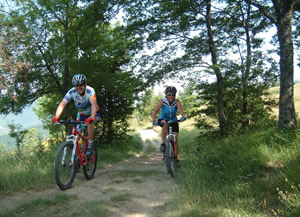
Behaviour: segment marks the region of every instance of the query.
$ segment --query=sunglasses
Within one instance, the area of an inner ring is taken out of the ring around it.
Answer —
[[[81,87],[85,85],[83,84],[78,84],[80,85],[75,85],[75,87]]]
[[[167,96],[175,96],[175,94],[167,94]]]

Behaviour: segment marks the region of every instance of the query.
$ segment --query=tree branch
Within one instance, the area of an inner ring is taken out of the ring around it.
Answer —
[[[259,11],[263,13],[270,21],[276,25],[277,25],[277,21],[275,17],[270,14],[265,7],[260,4],[259,3],[252,0],[245,0],[246,3],[249,3],[259,9]]]

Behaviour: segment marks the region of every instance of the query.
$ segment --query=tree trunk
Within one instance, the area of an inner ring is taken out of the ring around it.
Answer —
[[[294,88],[293,84],[294,80],[293,52],[292,29],[292,22],[294,10],[295,0],[272,0],[274,8],[274,12],[275,16],[269,13],[268,9],[261,4],[256,1],[250,0],[244,0],[250,3],[254,6],[258,8],[270,21],[276,25],[277,29],[277,33],[279,41],[280,51],[280,86],[279,109],[279,116],[278,127],[283,128],[292,129],[297,127],[296,116],[295,112],[294,99]]]
[[[207,0],[206,22],[206,23],[208,34],[208,43],[211,55],[213,67],[213,69],[217,78],[217,104],[218,116],[219,122],[220,132],[222,136],[225,135],[225,121],[224,106],[223,97],[224,99],[224,95],[223,88],[224,90],[223,83],[223,79],[221,71],[217,63],[217,54],[213,38],[213,32],[211,26],[211,0]]]
[[[248,3],[247,15],[247,19],[245,22],[244,27],[246,36],[247,50],[246,68],[242,78],[243,89],[242,96],[242,111],[243,117],[244,119],[242,123],[243,127],[245,127],[249,125],[248,110],[248,82],[251,68],[252,64],[252,52],[251,45],[252,41],[251,40],[249,27],[250,11],[250,3]]]
[[[285,4],[280,15],[277,15],[277,26],[278,34],[280,49],[280,86],[279,109],[279,116],[278,127],[291,129],[297,127],[295,110],[294,101],[294,72],[293,51],[292,30],[293,8],[293,3],[283,3]]]

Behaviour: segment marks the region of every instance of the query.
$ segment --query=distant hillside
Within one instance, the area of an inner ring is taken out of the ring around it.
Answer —
[[[33,106],[24,109],[22,113],[17,115],[13,114],[5,115],[0,115],[0,144],[4,144],[8,149],[12,149],[15,148],[15,139],[10,137],[8,134],[9,132],[8,124],[12,123],[16,124],[20,124],[24,130],[25,129],[36,128],[41,136],[44,138],[48,135],[48,131],[43,129],[42,127],[42,123],[38,118],[34,111],[32,110]]]
[[[14,149],[15,147],[15,139],[9,136],[8,134],[9,131],[6,132],[8,133],[4,134],[0,135],[0,144],[4,144],[7,149]],[[49,134],[48,130],[44,129],[43,128],[42,124],[39,124],[23,129],[27,129],[36,128],[38,132],[38,133],[41,137],[43,139],[47,138],[48,134]]]
[[[0,115],[0,135],[6,134],[9,132],[8,129],[8,124],[12,123],[13,122],[15,124],[21,124],[23,128],[27,128],[35,125],[39,125],[43,123],[38,119],[38,118],[34,111],[32,110],[32,106],[25,109],[24,109],[22,113],[17,115],[13,114],[5,115]]]

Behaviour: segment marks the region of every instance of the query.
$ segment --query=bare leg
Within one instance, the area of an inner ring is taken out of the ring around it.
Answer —
[[[88,139],[91,141],[95,140],[94,139],[95,128],[93,124],[88,124]]]
[[[162,143],[165,143],[166,142],[166,138],[168,130],[168,126],[166,125],[164,126],[163,126],[161,131]]]

